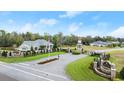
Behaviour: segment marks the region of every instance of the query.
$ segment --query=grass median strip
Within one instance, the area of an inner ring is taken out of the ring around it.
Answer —
[[[48,54],[40,54],[35,56],[21,57],[0,57],[0,61],[2,61],[8,63],[14,63],[21,62],[30,61],[37,60],[43,58],[48,57],[49,54],[47,53]],[[50,56],[54,56],[60,54],[64,54],[64,52],[52,52],[54,53],[50,53]]]

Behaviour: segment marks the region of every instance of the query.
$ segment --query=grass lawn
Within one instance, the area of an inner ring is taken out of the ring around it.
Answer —
[[[24,57],[9,57],[11,58],[0,57],[0,61],[7,62],[5,63],[10,63],[23,62],[28,61],[37,60],[43,58],[48,57],[49,54],[48,53],[46,54],[42,54],[34,56]],[[50,56],[52,56],[60,54],[64,54],[64,52],[52,52],[54,53],[50,53]]]
[[[100,50],[111,49],[108,47],[104,47],[92,46],[83,46],[83,49],[87,51],[94,50]]]
[[[94,73],[92,69],[90,68],[91,64],[93,61],[94,57],[88,56],[87,57],[79,59],[67,65],[66,69],[64,70],[66,70],[66,74],[73,80],[82,81],[80,80],[94,81],[98,81],[109,80],[105,78],[98,75]]]
[[[103,47],[93,46],[89,46],[83,45],[82,48],[87,51],[94,50],[100,50],[111,49],[108,47]],[[75,46],[64,46],[61,48],[66,48],[75,49],[77,47]]]
[[[118,80],[122,80],[120,78],[120,74],[119,73],[124,66],[124,50],[116,50],[109,52],[111,55],[110,61],[116,65],[116,69],[118,74],[116,76],[117,81]]]

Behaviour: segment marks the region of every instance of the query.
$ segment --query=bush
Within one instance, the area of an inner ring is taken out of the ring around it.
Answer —
[[[68,49],[61,49],[61,51],[68,52]]]
[[[81,52],[77,50],[72,50],[72,54],[77,55],[79,55]]]
[[[84,49],[82,53],[87,53],[86,49],[85,51]]]
[[[12,47],[1,47],[1,50],[14,50],[14,48]]]
[[[2,54],[3,57],[7,57],[7,53],[9,53],[7,51],[3,51]]]
[[[123,80],[124,78],[124,66],[120,72],[120,75]]]

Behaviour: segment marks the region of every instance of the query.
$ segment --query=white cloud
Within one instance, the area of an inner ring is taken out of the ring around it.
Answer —
[[[14,23],[14,20],[10,19],[8,21],[9,25],[10,24]]]
[[[40,19],[40,23],[46,25],[55,25],[58,21],[55,19]]]
[[[98,22],[98,23],[90,25],[84,25],[86,24],[81,25],[79,29],[77,30],[75,34],[79,33],[80,36],[89,36],[87,35],[94,36],[104,36],[108,35],[108,30],[110,30],[109,25],[108,23],[104,22]]]
[[[97,15],[92,17],[93,21],[94,19],[95,21],[100,19],[102,15],[103,14],[99,14]]]
[[[29,31],[33,32],[36,31],[34,32],[38,32],[44,30],[44,28],[47,28],[45,27],[49,25],[50,26],[55,25],[58,21],[55,19],[41,19],[37,22],[32,24],[33,23],[27,23],[22,26],[21,26],[19,30],[21,31],[19,32],[24,32],[24,33],[28,31],[31,32]]]
[[[68,28],[69,33],[70,32],[74,32],[80,29],[80,28],[82,24],[83,23],[77,23],[79,24],[75,23],[73,23],[69,25]]]
[[[118,28],[109,34],[111,35],[109,36],[117,37],[124,38],[124,26],[122,26]]]
[[[84,12],[78,11],[67,11],[65,14],[61,15],[58,16],[61,18],[66,18],[67,17],[72,18]]]
[[[30,23],[27,23],[21,27],[20,28],[20,32],[25,32],[23,33],[30,31],[32,31],[33,27],[34,26]]]

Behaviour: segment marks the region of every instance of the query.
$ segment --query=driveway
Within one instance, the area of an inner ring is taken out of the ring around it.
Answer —
[[[43,64],[38,64],[36,63],[41,62],[48,59],[49,58],[45,58],[38,60],[29,62],[17,63],[5,64],[7,63],[0,63],[0,71],[1,73],[6,75],[14,79],[24,81],[24,80],[35,81],[37,80],[42,81],[50,80],[51,81],[66,81],[70,80],[65,73],[65,70],[64,70],[67,64],[69,64],[71,62],[86,56],[86,55],[83,54],[79,55],[72,55],[71,53],[67,53],[65,54],[61,54],[59,60],[54,61],[49,63]],[[48,57],[51,58],[55,58],[58,56],[51,56],[53,57]]]

